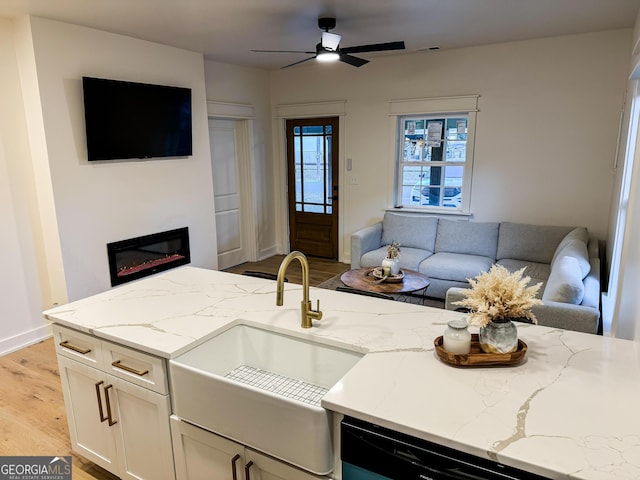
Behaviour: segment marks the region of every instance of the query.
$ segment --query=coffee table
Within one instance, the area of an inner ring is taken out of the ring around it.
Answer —
[[[341,281],[346,285],[355,289],[391,295],[410,296],[410,294],[421,291],[421,296],[424,298],[427,289],[430,284],[429,278],[425,275],[415,271],[406,269],[401,269],[405,277],[399,282],[379,282],[371,273],[373,270],[372,266],[358,269],[349,270],[341,275]]]

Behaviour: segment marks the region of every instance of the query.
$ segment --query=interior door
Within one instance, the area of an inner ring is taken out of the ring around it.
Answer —
[[[287,150],[290,250],[300,250],[307,255],[338,260],[338,146],[338,116],[328,118],[294,119],[286,121]]]
[[[218,268],[222,270],[248,261],[247,248],[243,239],[243,217],[239,173],[238,146],[238,131],[240,122],[236,120],[218,119],[209,118],[210,144],[212,163],[215,209],[216,230],[218,254]]]

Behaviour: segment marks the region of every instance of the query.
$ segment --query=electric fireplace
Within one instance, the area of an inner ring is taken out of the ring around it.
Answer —
[[[108,260],[112,287],[118,285],[182,265],[190,263],[190,256],[188,228],[184,228],[133,238],[107,244]]]

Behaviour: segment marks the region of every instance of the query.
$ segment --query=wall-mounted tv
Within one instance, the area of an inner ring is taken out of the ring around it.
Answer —
[[[187,88],[139,83],[89,77],[83,77],[84,107],[88,157],[88,161],[140,158],[169,157],[187,156],[192,154],[192,134],[191,89]]]

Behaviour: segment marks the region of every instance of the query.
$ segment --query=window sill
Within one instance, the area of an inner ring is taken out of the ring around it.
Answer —
[[[386,211],[395,212],[402,212],[423,214],[431,216],[450,217],[454,216],[457,217],[464,217],[471,218],[473,215],[473,213],[469,211],[455,210],[432,209],[426,208],[419,208],[397,207],[386,208]]]

